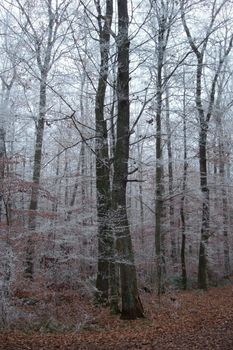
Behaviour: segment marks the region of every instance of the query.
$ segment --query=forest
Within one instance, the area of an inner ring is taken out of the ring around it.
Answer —
[[[233,328],[226,325],[233,324],[233,230],[233,173],[233,118],[233,1],[226,0],[0,0],[0,281],[0,349],[52,349],[56,341],[49,338],[51,333],[72,334],[79,338],[64,338],[54,349],[225,349],[233,349]],[[21,333],[46,334],[46,338],[27,338],[27,346]],[[187,334],[186,340],[182,338],[182,331]],[[190,347],[195,337],[197,344]]]

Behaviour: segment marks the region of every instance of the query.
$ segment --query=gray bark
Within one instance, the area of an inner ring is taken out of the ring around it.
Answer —
[[[116,235],[116,244],[120,269],[121,294],[122,304],[121,319],[134,319],[138,317],[143,317],[143,309],[138,292],[136,272],[132,242],[129,227],[126,205],[126,190],[128,175],[129,145],[130,132],[129,123],[130,119],[129,100],[129,46],[130,44],[128,34],[129,19],[128,16],[128,1],[124,0],[118,0],[118,35],[117,39],[118,57],[118,72],[117,89],[118,107],[117,130],[117,134],[114,158],[114,169],[112,202],[113,216],[112,214],[113,228]]]
[[[183,106],[183,155],[184,153],[183,160],[183,168],[182,189],[182,193],[180,210],[181,226],[181,232],[182,236],[181,241],[181,274],[182,286],[185,291],[187,288],[187,281],[186,260],[186,228],[185,207],[186,190],[187,186],[188,167],[187,154],[187,139],[186,106],[186,95],[185,78],[184,80],[184,85]]]
[[[163,175],[164,171],[163,166],[162,141],[162,113],[163,91],[163,72],[165,53],[167,42],[167,19],[163,2],[161,5],[160,14],[158,17],[158,47],[157,70],[156,95],[156,195],[155,204],[156,208],[155,217],[155,243],[156,259],[157,281],[157,291],[159,295],[165,291],[165,276],[166,272],[165,259],[165,250],[164,243],[165,235],[163,222],[165,213],[164,202],[164,182]]]
[[[169,93],[169,89],[167,86],[166,91],[166,121],[167,143],[168,165],[169,190],[169,211],[170,231],[169,229],[171,236],[171,257],[174,269],[176,269],[177,259],[177,249],[176,234],[174,225],[175,223],[174,210],[173,189],[173,163],[172,148],[171,133],[170,118]]]
[[[3,127],[0,127],[0,222],[2,221],[3,203],[3,189],[4,191],[3,185],[5,170],[5,159],[6,155],[5,142],[5,131]]]

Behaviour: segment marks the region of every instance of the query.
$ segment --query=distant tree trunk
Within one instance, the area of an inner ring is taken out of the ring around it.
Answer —
[[[199,136],[199,157],[200,179],[200,186],[202,194],[202,206],[201,229],[201,237],[199,251],[198,279],[198,287],[202,289],[207,289],[207,254],[206,252],[209,235],[209,191],[207,181],[207,153],[206,149],[207,145],[207,137],[208,125],[209,121],[205,115],[202,98],[202,81],[203,65],[204,55],[208,41],[209,37],[207,35],[201,49],[198,48],[194,42],[189,29],[186,22],[184,8],[184,1],[182,1],[181,6],[181,12],[183,25],[190,45],[197,59],[196,82],[196,106],[199,118],[200,127]],[[211,21],[211,27],[207,29],[210,30],[213,24]]]
[[[2,210],[3,194],[4,186],[3,184],[5,172],[5,159],[6,155],[5,140],[5,131],[3,127],[0,127],[0,223],[2,220]]]
[[[64,205],[67,209],[69,201],[69,177],[68,160],[68,151],[66,148],[65,152],[64,167],[64,176],[65,182],[64,199]]]
[[[54,191],[56,194],[56,200],[53,202],[52,207],[52,211],[55,213],[57,213],[58,209],[58,203],[60,195],[61,184],[61,180],[59,180],[60,166],[60,155],[58,155],[56,160],[56,167],[55,174],[55,178],[53,186],[54,186]],[[53,221],[51,224],[52,225],[54,225]],[[58,148],[58,154],[60,150]]]
[[[217,182],[217,175],[218,167],[217,169],[218,155],[218,149],[217,140],[218,126],[216,125],[214,133],[213,141],[212,146],[214,160],[213,169],[214,183],[213,200],[214,206],[214,210],[217,211],[218,205],[218,199]]]
[[[82,142],[80,152],[78,158],[77,174],[76,177],[73,189],[70,200],[68,206],[69,206],[69,210],[67,212],[66,221],[70,221],[72,214],[73,209],[72,208],[74,207],[77,195],[79,184],[80,186],[80,179],[79,175],[81,159],[81,156],[83,153],[84,142]]]
[[[199,145],[199,155],[200,177],[200,184],[202,195],[202,208],[201,231],[201,238],[199,250],[198,280],[198,288],[206,290],[207,288],[207,246],[209,235],[209,218],[210,214],[209,205],[209,190],[207,180],[208,173],[207,172],[207,135],[208,125],[205,121],[201,112],[200,114],[200,122]]]
[[[4,116],[0,116],[4,120],[0,120],[0,223],[2,219],[2,212],[3,204],[4,204],[5,208],[5,213],[8,225],[9,225],[10,218],[9,218],[11,210],[9,203],[4,203],[3,202],[3,189],[4,191],[3,183],[6,169],[9,167],[6,162],[7,153],[6,148],[6,124],[5,126]],[[2,89],[1,94],[2,96],[1,101],[1,105],[3,112],[7,113],[7,111],[9,107],[9,102],[11,90],[15,81],[16,75],[16,71],[14,67],[13,70],[13,75],[8,83],[3,76],[0,77],[2,82]],[[12,142],[11,145],[11,155],[13,155],[12,148]]]
[[[36,211],[38,207],[39,187],[40,178],[41,170],[42,154],[42,150],[44,130],[46,109],[46,85],[47,75],[41,77],[40,89],[39,102],[39,115],[38,122],[36,126],[36,137],[34,159],[33,175],[32,180],[33,182],[31,198],[29,208],[30,212],[29,223],[29,227],[30,231],[34,232],[36,228]],[[35,241],[34,243],[35,235],[30,235],[27,242],[26,252],[25,267],[24,273],[26,278],[33,279],[34,269],[33,256],[34,258]]]
[[[169,89],[170,88],[166,87],[166,121],[167,143],[168,163],[168,167],[169,189],[169,211],[170,223],[171,245],[171,255],[173,266],[174,267],[176,266],[177,262],[177,246],[174,223],[174,211],[173,190],[173,163],[172,150],[171,133],[170,118],[169,93]]]
[[[115,113],[117,102],[117,71],[116,73],[117,65],[117,55],[112,55],[115,57],[113,61],[111,66],[112,70],[113,80],[111,92],[112,92],[111,100],[110,119],[110,128],[109,147],[110,167],[109,171],[110,179],[110,187],[112,191],[112,185],[114,170],[114,165],[112,161],[114,158],[116,139],[115,117]],[[111,255],[110,264],[110,301],[111,313],[115,314],[120,312],[119,305],[119,289],[120,277],[119,264],[115,261],[116,243],[116,238],[112,229],[112,243],[110,257]],[[112,197],[112,193],[111,191],[111,199]],[[111,221],[110,224],[111,227]]]
[[[215,109],[216,113],[216,120],[215,141],[218,135],[218,137],[219,172],[221,191],[222,210],[223,226],[223,243],[224,265],[224,277],[228,278],[230,274],[230,259],[228,230],[229,226],[229,215],[228,198],[226,176],[226,167],[229,162],[229,155],[226,148],[226,141],[224,137],[224,130],[223,123],[224,121],[223,116],[223,112],[221,108],[221,103],[224,93],[223,86],[226,78],[225,73],[228,70],[224,70],[222,77],[218,86],[218,94],[216,100],[216,105]],[[215,178],[217,178],[217,166],[215,166],[216,170]],[[217,195],[214,196],[217,197]]]
[[[80,166],[81,182],[79,178],[81,189],[81,197],[82,219],[82,225],[86,226],[87,222],[87,217],[84,216],[87,212],[87,199],[88,195],[87,186],[87,175],[88,171],[87,168],[88,162],[89,162],[87,157],[88,155],[88,148],[86,142],[83,140],[80,151],[79,160]],[[81,76],[80,97],[80,118],[82,123],[84,124],[86,123],[86,119],[85,112],[88,111],[87,101],[84,105],[85,99],[85,90],[84,90],[86,83],[86,66],[84,66],[84,71]],[[85,131],[83,129],[83,136]],[[85,40],[85,45],[87,45],[86,41]],[[86,63],[83,64],[86,65]]]
[[[13,254],[12,253],[12,247],[10,241],[10,227],[11,223],[10,214],[10,208],[8,208],[8,203],[4,203],[5,209],[6,221],[7,227],[1,233],[3,236],[3,249],[4,265],[3,276],[1,276],[2,282],[0,294],[0,324],[6,327],[7,323],[7,316],[9,305],[9,297],[10,285],[12,261]],[[0,128],[0,224],[2,221],[2,206],[4,186],[4,179],[7,175],[5,167],[6,167],[6,157],[5,134],[5,130],[2,125]]]
[[[229,223],[228,216],[228,207],[227,192],[226,188],[227,184],[226,183],[225,164],[227,160],[226,159],[226,155],[224,141],[223,127],[220,118],[218,118],[219,134],[219,172],[221,184],[222,209],[223,221],[223,238],[224,260],[224,275],[225,277],[229,277],[230,273],[230,260],[229,249],[228,228]]]
[[[156,199],[155,206],[156,204],[155,221],[155,243],[156,259],[157,281],[157,291],[159,295],[165,291],[165,273],[166,275],[165,256],[164,238],[165,233],[163,228],[164,212],[164,194],[163,171],[164,173],[163,165],[162,142],[162,113],[163,91],[163,74],[164,58],[166,46],[166,16],[162,8],[162,12],[158,20],[159,24],[158,41],[158,60],[157,65],[156,102],[157,102],[156,107]]]
[[[144,238],[145,233],[144,222],[144,213],[143,194],[143,170],[142,161],[143,155],[142,157],[143,149],[143,142],[140,150],[140,146],[138,142],[137,144],[137,154],[139,164],[138,168],[139,186],[139,207],[140,225],[140,235],[141,247],[143,250],[144,246]]]
[[[210,95],[207,107],[207,112],[205,113],[202,85],[204,61],[204,55],[205,55],[208,43],[215,21],[217,15],[221,9],[221,5],[216,9],[216,2],[213,3],[212,14],[209,25],[207,28],[206,35],[200,46],[197,45],[191,34],[186,22],[184,8],[185,1],[181,0],[181,15],[183,26],[191,48],[195,55],[197,60],[196,77],[196,93],[195,97],[197,110],[199,118],[199,159],[200,185],[202,196],[202,205],[201,228],[201,237],[199,251],[198,280],[198,287],[201,289],[206,290],[208,286],[207,269],[207,247],[209,236],[209,220],[210,216],[208,179],[207,162],[207,137],[209,125],[215,102],[216,85],[225,60],[229,54],[232,48],[233,36],[231,36],[229,42],[224,42],[224,50],[222,54],[222,46],[220,49],[220,58],[211,82]]]
[[[43,138],[45,121],[44,120],[46,112],[46,77],[41,79],[40,89],[39,106],[39,115],[38,122],[36,126],[36,140],[35,145],[34,162],[33,175],[32,179],[33,181],[33,185],[31,199],[29,207],[29,210],[33,211],[31,216],[29,220],[29,228],[35,231],[36,223],[35,212],[38,207],[38,203],[39,185],[41,169],[42,153]]]
[[[65,35],[67,35],[67,27],[66,25],[66,30],[64,25],[67,15],[67,10],[70,4],[70,2],[63,1],[59,6],[54,4],[52,0],[47,0],[45,3],[45,10],[42,15],[43,19],[46,18],[47,22],[43,21],[43,25],[38,27],[33,21],[30,15],[30,11],[35,9],[36,3],[29,4],[29,6],[24,6],[20,0],[15,0],[16,3],[21,12],[23,18],[20,24],[24,30],[25,35],[29,40],[30,49],[37,62],[37,67],[40,73],[39,82],[39,106],[38,117],[36,123],[36,137],[34,155],[34,163],[32,181],[33,182],[29,208],[30,212],[29,223],[29,227],[30,233],[27,241],[24,274],[26,278],[33,279],[34,269],[35,230],[36,228],[36,212],[38,208],[40,175],[41,175],[42,151],[45,123],[46,109],[47,80],[49,72],[54,63],[62,56],[61,44],[63,41]],[[62,25],[62,29],[59,33],[59,29]],[[68,27],[71,27],[69,22]],[[33,70],[33,74],[35,74],[34,69]]]
[[[187,281],[186,260],[185,256],[186,246],[186,230],[185,209],[185,200],[187,184],[187,172],[188,168],[187,155],[187,137],[186,116],[186,111],[185,106],[186,100],[185,83],[184,86],[183,107],[183,140],[184,158],[183,169],[182,190],[181,205],[180,209],[181,227],[182,240],[181,243],[181,272],[182,286],[185,291],[187,288]]]
[[[118,35],[117,39],[118,51],[118,72],[117,89],[118,107],[117,134],[114,158],[113,195],[112,205],[113,213],[112,218],[113,226],[116,236],[116,244],[120,269],[121,292],[122,302],[122,306],[121,319],[134,319],[138,317],[143,317],[143,309],[138,292],[136,272],[133,250],[128,221],[126,205],[126,190],[128,175],[129,144],[130,132],[129,123],[130,119],[129,102],[129,48],[128,27],[129,23],[128,14],[128,1],[124,0],[118,0]]]
[[[139,194],[140,216],[140,233],[142,248],[143,248],[145,242],[145,238],[144,221],[144,214],[143,197],[143,187],[142,183],[143,179],[142,168],[140,168],[139,171]]]

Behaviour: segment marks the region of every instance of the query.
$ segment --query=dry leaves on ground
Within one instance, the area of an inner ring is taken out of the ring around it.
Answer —
[[[214,288],[205,293],[199,291],[183,292],[177,292],[170,295],[166,295],[162,297],[159,304],[156,297],[148,294],[143,296],[146,313],[146,318],[133,321],[125,321],[119,320],[119,317],[110,315],[107,309],[88,309],[92,314],[88,321],[81,329],[71,332],[43,334],[39,332],[28,334],[19,331],[3,332],[0,336],[0,350],[99,350],[152,349],[157,350],[170,349],[180,350],[185,349],[206,349],[233,350],[233,286],[228,286],[220,288]]]

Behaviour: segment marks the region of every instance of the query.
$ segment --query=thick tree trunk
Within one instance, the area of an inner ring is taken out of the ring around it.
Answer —
[[[97,2],[97,10],[99,17],[100,56],[101,56],[100,72],[96,96],[95,112],[96,122],[96,145],[95,149],[96,155],[96,179],[97,201],[98,235],[98,261],[96,287],[96,301],[101,304],[105,304],[109,302],[109,293],[113,294],[110,299],[112,312],[116,312],[118,308],[117,303],[117,295],[116,288],[112,285],[110,289],[110,283],[115,284],[115,262],[113,261],[114,251],[114,240],[110,225],[111,192],[110,183],[110,165],[108,143],[108,137],[107,122],[104,116],[104,107],[109,65],[110,35],[113,11],[113,0],[107,0],[106,5],[105,22],[103,28],[102,26],[100,17],[101,15],[101,8],[99,2]]]
[[[113,211],[113,229],[116,235],[116,244],[120,269],[121,294],[122,300],[122,306],[121,319],[134,319],[138,317],[143,317],[143,308],[138,293],[136,272],[134,256],[127,215],[126,202],[126,191],[128,172],[129,146],[129,119],[130,115],[129,106],[129,48],[128,27],[129,23],[128,14],[128,5],[126,0],[118,0],[118,36],[117,40],[118,48],[118,79],[117,86],[118,108],[117,131],[117,135],[114,159],[113,195],[113,203],[112,207]]]

